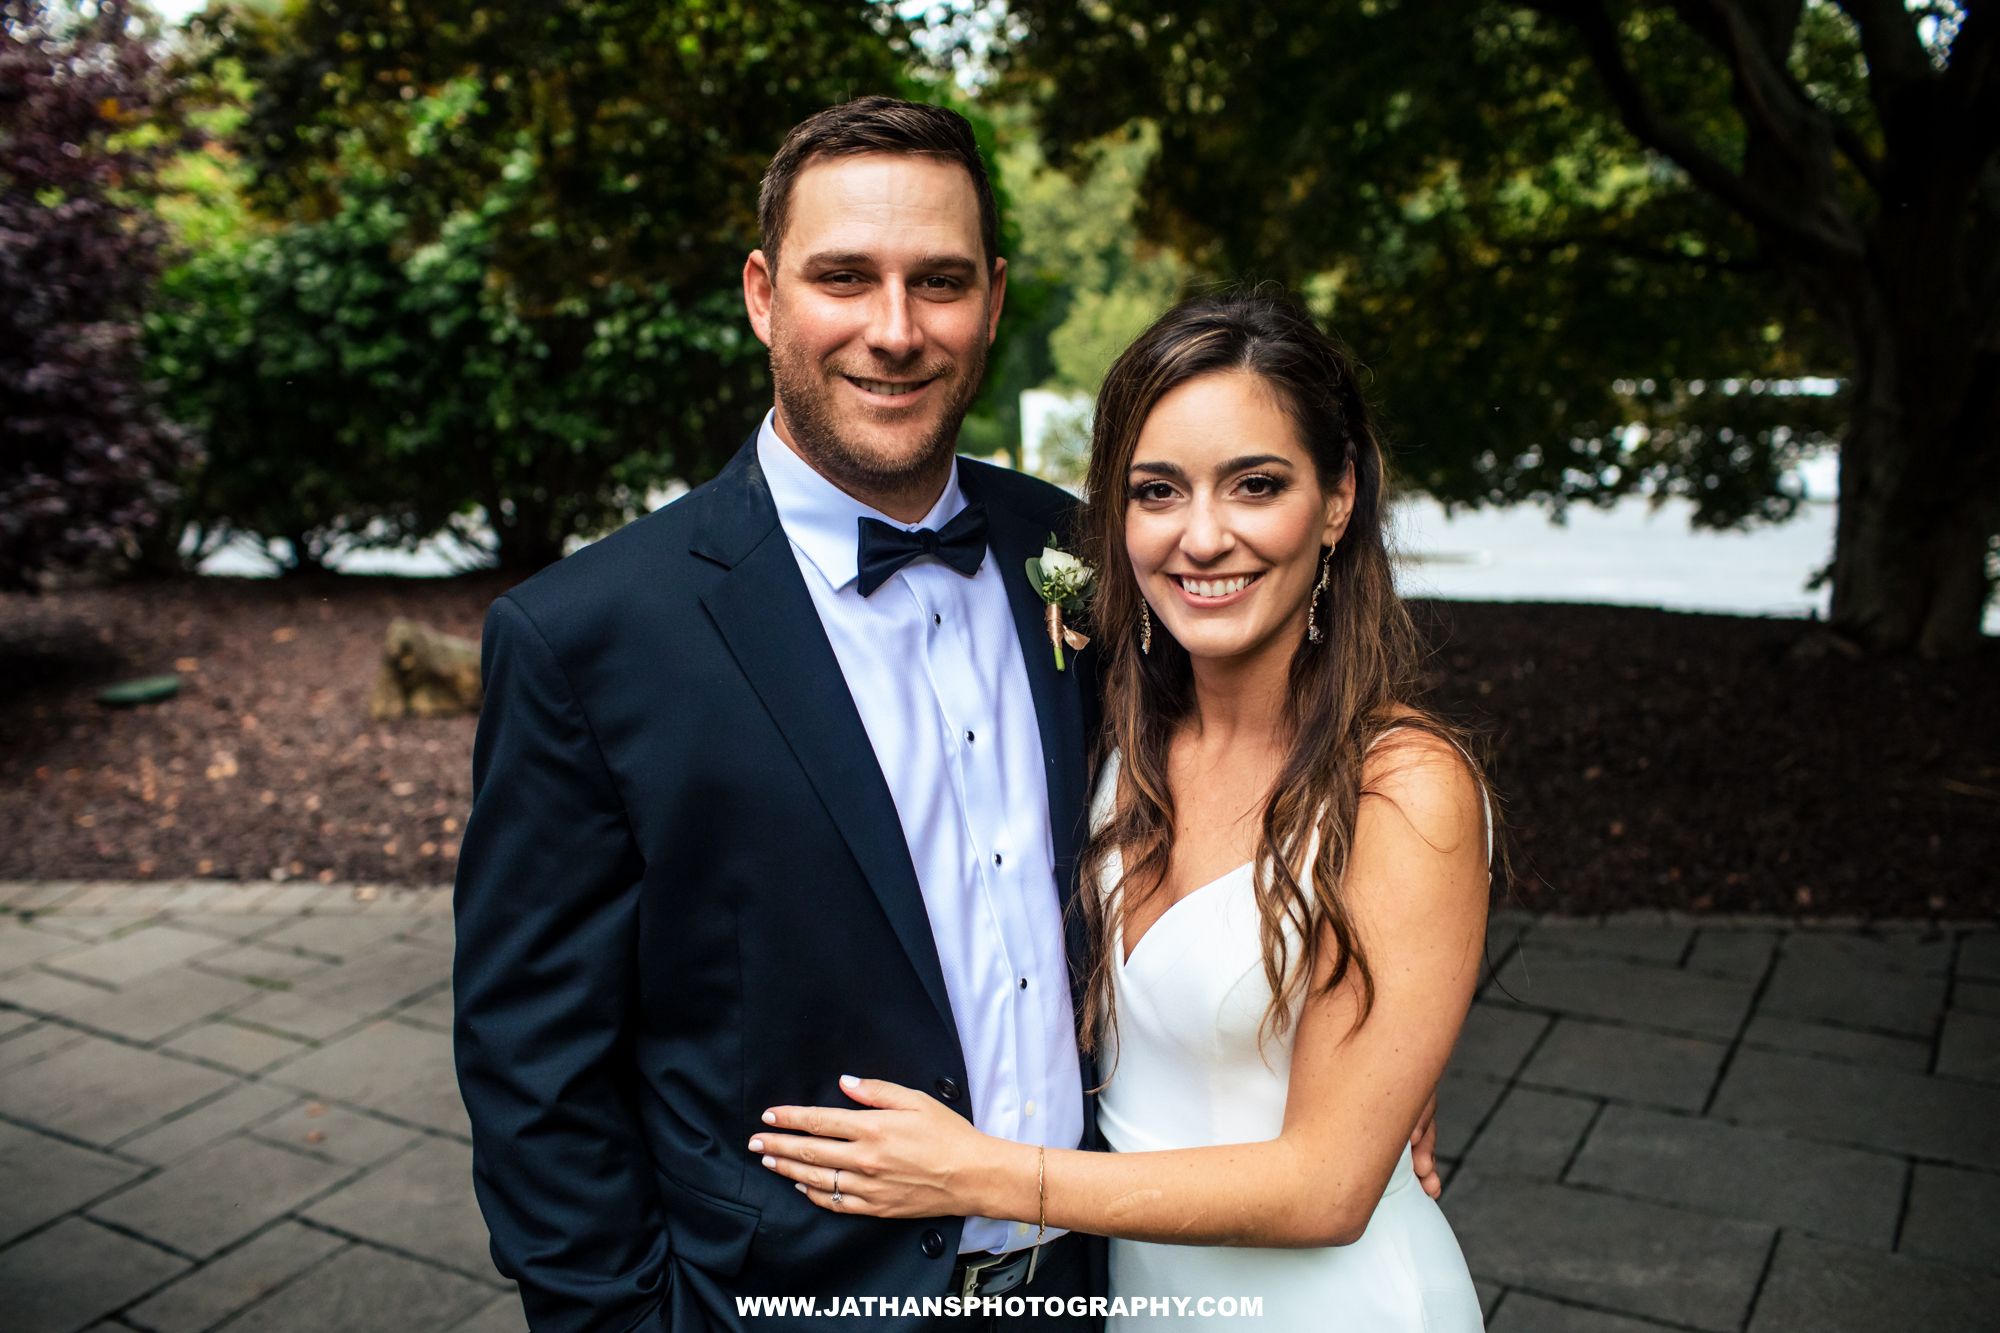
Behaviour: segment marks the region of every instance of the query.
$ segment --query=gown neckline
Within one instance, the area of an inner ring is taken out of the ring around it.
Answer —
[[[1128,969],[1138,950],[1178,908],[1197,896],[1237,876],[1254,865],[1254,861],[1246,861],[1212,880],[1185,893],[1163,911],[1128,949],[1125,944],[1121,920],[1117,943],[1121,971]]]

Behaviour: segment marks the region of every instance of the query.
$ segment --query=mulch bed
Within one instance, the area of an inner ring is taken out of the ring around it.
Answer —
[[[1424,603],[1419,609],[1440,642],[1428,680],[1435,704],[1488,734],[1511,837],[1513,905],[1582,913],[1642,908],[1877,917],[2000,916],[2000,643],[1956,663],[1853,659],[1826,646],[1807,623],[1559,604]],[[184,580],[0,600],[0,879],[291,878],[405,884],[448,882],[470,796],[471,717],[372,723],[366,710],[388,621],[402,615],[472,638],[504,580],[483,574],[456,579]],[[179,670],[184,686],[175,700],[120,710],[97,704],[95,691],[114,680]]]
[[[1856,660],[1808,622],[1565,604],[1431,603],[1423,608],[1439,647],[1430,677],[1435,704],[1486,732],[1512,838],[1513,906],[1590,913],[1645,907],[1722,912],[1972,918],[2000,915],[2000,643],[1989,640],[1970,658],[1941,664],[1909,658]]]
[[[425,884],[449,881],[470,797],[471,716],[373,723],[366,712],[387,625],[398,615],[424,621],[445,632],[477,638],[486,608],[507,583],[488,576],[446,580],[343,578],[312,580],[191,579],[34,596],[0,595],[0,828],[0,879],[213,877]],[[176,671],[183,677],[179,696],[161,704],[111,710],[95,702],[95,691],[116,680]]]

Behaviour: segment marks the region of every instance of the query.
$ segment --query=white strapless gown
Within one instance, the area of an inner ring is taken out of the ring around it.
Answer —
[[[1271,994],[1263,971],[1251,867],[1247,864],[1179,900],[1152,926],[1114,975],[1118,1029],[1100,1067],[1114,1070],[1098,1101],[1099,1124],[1113,1151],[1136,1152],[1267,1141],[1282,1131],[1292,1051],[1291,1031],[1258,1044],[1259,1031]],[[1110,1288],[1114,1311],[1136,1298],[1150,1298],[1144,1314],[1110,1317],[1106,1333],[1153,1330],[1151,1298],[1185,1298],[1173,1327],[1263,1328],[1371,1333],[1478,1333],[1484,1323],[1467,1267],[1447,1221],[1414,1176],[1406,1147],[1362,1238],[1347,1247],[1312,1249],[1182,1246],[1113,1239],[1110,1243]],[[1117,761],[1112,759],[1093,807],[1093,823],[1108,817]],[[1244,1318],[1244,1298],[1262,1298],[1262,1319]],[[1120,870],[1114,859],[1103,882],[1114,885]]]

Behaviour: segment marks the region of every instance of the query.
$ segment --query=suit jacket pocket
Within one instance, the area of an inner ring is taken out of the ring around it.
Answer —
[[[666,1173],[659,1172],[667,1210],[671,1249],[675,1257],[724,1279],[736,1276],[743,1266],[762,1215],[756,1209],[699,1191]]]

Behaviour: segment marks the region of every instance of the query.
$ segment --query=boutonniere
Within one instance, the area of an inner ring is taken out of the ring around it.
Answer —
[[[1089,638],[1064,624],[1064,612],[1079,616],[1086,608],[1088,595],[1096,573],[1092,566],[1052,546],[1045,547],[1040,556],[1026,560],[1026,569],[1029,579],[1046,606],[1045,619],[1054,652],[1055,666],[1059,672],[1065,669],[1064,645],[1079,651],[1089,643]]]

